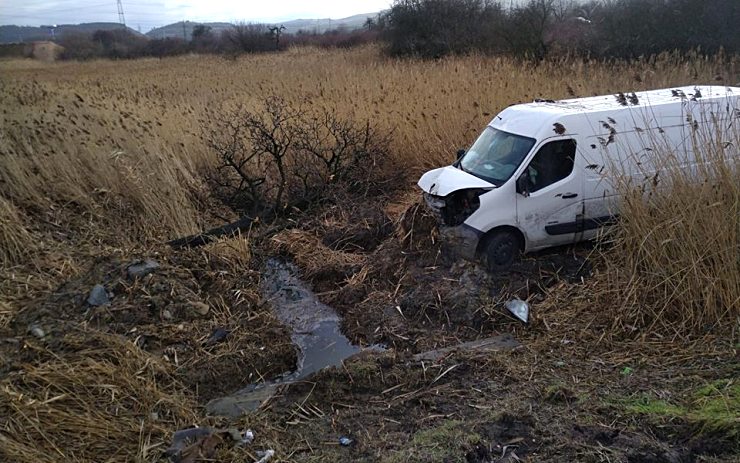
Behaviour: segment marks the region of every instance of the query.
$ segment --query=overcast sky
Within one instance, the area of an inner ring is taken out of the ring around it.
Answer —
[[[392,1],[387,0],[190,0],[122,0],[126,24],[135,29],[139,27],[145,32],[152,28],[183,20],[198,21],[221,21],[230,22],[237,21],[276,22],[302,18],[328,18],[337,19],[361,13],[367,13],[379,11],[388,7]],[[84,22],[118,22],[118,17],[116,0],[0,0],[0,24],[32,25],[73,24]]]

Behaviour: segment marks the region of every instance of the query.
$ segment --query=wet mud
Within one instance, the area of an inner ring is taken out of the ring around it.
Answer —
[[[340,330],[341,319],[334,309],[322,303],[308,286],[298,275],[298,270],[294,265],[273,257],[266,262],[262,278],[261,289],[264,299],[271,305],[274,316],[291,331],[291,340],[297,351],[297,362],[295,371],[285,373],[270,381],[252,384],[232,395],[214,400],[208,403],[206,407],[210,414],[235,417],[257,409],[276,394],[280,387],[304,379],[325,368],[341,365],[344,360],[362,351],[362,347],[354,344]],[[373,346],[372,350],[381,350],[381,347]]]

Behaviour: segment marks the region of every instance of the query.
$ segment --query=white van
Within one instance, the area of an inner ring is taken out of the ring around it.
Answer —
[[[494,118],[467,152],[460,150],[455,164],[425,173],[418,182],[428,206],[439,217],[441,233],[461,256],[471,260],[481,258],[492,272],[507,270],[520,253],[594,238],[601,227],[615,223],[618,203],[612,174],[629,175],[636,183],[656,178],[660,157],[669,152],[683,157],[689,166],[698,162],[693,149],[700,133],[712,133],[719,137],[721,142],[736,143],[740,129],[740,88],[720,86],[695,86],[633,93],[554,101],[544,100],[508,107]],[[737,160],[739,148],[735,145],[731,155]]]

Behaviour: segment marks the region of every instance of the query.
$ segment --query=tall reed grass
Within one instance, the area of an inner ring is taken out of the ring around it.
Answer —
[[[649,172],[647,188],[637,188],[632,178],[620,177],[617,182],[622,196],[620,208],[621,218],[614,237],[614,246],[607,261],[615,279],[611,285],[622,312],[615,319],[625,327],[645,334],[655,332],[663,336],[683,338],[701,333],[730,333],[737,337],[740,324],[740,120],[734,112],[701,125],[687,125],[686,132],[691,134],[689,150],[683,151],[660,150],[654,154],[657,173]]]
[[[216,56],[191,56],[159,60],[72,62],[46,64],[24,61],[0,61],[0,127],[0,196],[3,200],[0,250],[4,263],[23,262],[35,244],[43,244],[33,226],[42,217],[65,229],[74,239],[98,237],[100,230],[114,231],[106,238],[120,245],[190,233],[202,228],[213,214],[202,174],[216,163],[200,136],[206,114],[241,104],[253,109],[267,94],[281,95],[288,103],[308,100],[314,105],[336,107],[360,120],[371,119],[380,130],[393,130],[392,154],[411,178],[426,168],[449,162],[457,148],[470,144],[482,126],[507,105],[542,97],[558,98],[654,88],[714,79],[729,81],[737,75],[738,59],[664,56],[629,63],[565,60],[532,64],[511,59],[478,56],[454,57],[436,61],[388,60],[374,46],[346,51],[300,48],[277,55],[244,56],[232,62]],[[26,216],[29,220],[19,221],[14,216]]]

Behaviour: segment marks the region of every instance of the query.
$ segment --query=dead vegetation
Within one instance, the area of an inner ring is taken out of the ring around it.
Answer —
[[[424,168],[446,163],[499,109],[515,101],[654,88],[724,75],[727,82],[737,77],[737,61],[717,58],[687,62],[668,56],[628,63],[561,61],[531,66],[506,59],[471,56],[428,62],[382,60],[372,47],[350,52],[305,50],[226,61],[213,57],[49,65],[4,62],[0,146],[0,249],[0,356],[0,457],[10,461],[160,461],[174,431],[185,427],[224,424],[201,411],[205,401],[250,383],[269,379],[293,368],[296,356],[288,334],[259,296],[259,262],[276,254],[291,258],[322,300],[338,309],[347,337],[364,345],[381,344],[393,349],[383,354],[367,354],[287,389],[256,414],[232,424],[255,429],[259,448],[275,448],[278,461],[401,461],[514,461],[513,452],[526,461],[734,461],[738,423],[727,417],[736,409],[738,273],[738,177],[719,163],[720,187],[676,181],[671,194],[647,203],[629,201],[613,245],[601,248],[577,247],[527,257],[509,277],[495,279],[474,265],[451,261],[440,244],[433,219],[425,213],[411,184],[403,183],[393,195],[351,195],[339,189],[324,203],[300,210],[266,234],[222,239],[199,249],[171,250],[159,242],[234,219],[234,211],[215,200],[206,181],[219,162],[202,140],[200,122],[209,111],[233,109],[238,102],[255,111],[264,94],[279,94],[288,102],[343,109],[356,120],[372,120],[381,131],[393,131],[389,157],[410,180]],[[413,361],[413,354],[502,333],[511,333],[525,346],[512,352],[477,354],[454,353],[432,362]],[[501,304],[516,295],[533,306],[532,321],[526,328],[507,314]],[[132,260],[156,258],[161,268],[146,277],[130,280],[125,271]],[[113,295],[110,305],[91,309],[84,302],[94,284],[102,284]],[[221,442],[218,461],[255,461],[253,449],[235,449]],[[340,434],[355,440],[349,448],[336,444]]]
[[[725,119],[716,114],[716,120],[700,129],[692,128],[692,141],[699,162],[691,170],[681,167],[689,164],[682,154],[666,152],[661,154],[657,173],[649,175],[649,184],[644,188],[635,189],[634,185],[620,184],[625,199],[621,208],[621,221],[613,240],[614,249],[608,256],[610,282],[606,283],[621,307],[614,324],[627,331],[636,331],[643,335],[660,334],[670,339],[684,339],[709,333],[726,335],[735,339],[740,319],[740,177],[737,160],[740,132],[735,131],[732,139],[718,139],[714,124],[731,127],[738,126],[735,115]]]
[[[123,461],[147,461],[159,453],[160,443],[173,427],[183,426],[196,420],[193,397],[173,376],[162,360],[142,350],[122,337],[78,328],[55,339],[52,345],[32,340],[24,340],[24,348],[32,353],[23,370],[6,372],[0,392],[0,409],[5,421],[0,432],[0,441],[5,461],[52,462],[65,460],[88,461],[103,459]]]

